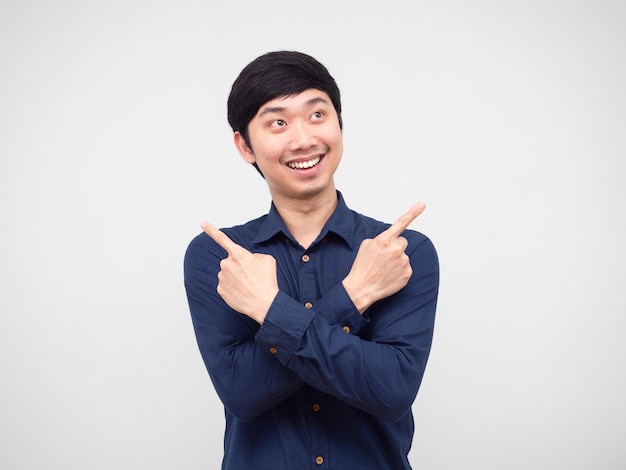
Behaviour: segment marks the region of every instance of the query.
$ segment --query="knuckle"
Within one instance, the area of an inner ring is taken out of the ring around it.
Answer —
[[[360,249],[366,250],[369,246],[371,246],[374,241],[375,240],[370,239],[366,239],[361,242]]]

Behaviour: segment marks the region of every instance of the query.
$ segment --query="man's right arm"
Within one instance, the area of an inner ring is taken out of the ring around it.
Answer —
[[[277,361],[256,343],[255,335],[260,326],[255,321],[231,309],[223,300],[217,292],[217,282],[221,259],[225,256],[225,252],[208,236],[201,234],[190,243],[185,256],[184,267],[185,286],[197,342],[204,362],[217,393],[227,410],[236,417],[244,421],[250,420],[273,407],[298,390],[304,383],[295,373]]]

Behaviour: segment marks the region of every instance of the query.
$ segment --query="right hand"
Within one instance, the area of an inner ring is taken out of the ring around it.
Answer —
[[[425,204],[420,201],[399,218],[386,230],[373,239],[366,239],[361,243],[354,262],[348,275],[343,281],[344,288],[361,314],[375,302],[396,293],[406,285],[412,274],[412,270],[409,259],[405,252],[408,243],[406,239],[400,235],[425,209]]]
[[[277,278],[276,260],[270,255],[251,252],[234,242],[223,232],[207,222],[203,222],[201,226],[204,232],[212,238],[219,245],[226,250],[228,256],[221,261],[218,276],[217,292],[232,309],[251,318],[261,324],[279,290]]]

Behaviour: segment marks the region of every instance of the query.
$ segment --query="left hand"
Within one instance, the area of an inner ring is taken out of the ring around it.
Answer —
[[[276,264],[275,258],[266,254],[252,253],[243,247],[234,242],[224,233],[207,222],[203,222],[201,226],[204,232],[229,253],[227,257],[220,262],[221,269],[218,275],[218,281],[217,292],[232,309],[249,317],[261,324],[279,290],[277,281]]]
[[[405,286],[412,274],[412,269],[409,258],[405,252],[408,242],[401,234],[425,209],[425,204],[421,202],[412,207],[387,229],[374,238],[363,240],[360,246],[348,276],[343,281],[344,288],[361,314],[375,302],[396,293]]]

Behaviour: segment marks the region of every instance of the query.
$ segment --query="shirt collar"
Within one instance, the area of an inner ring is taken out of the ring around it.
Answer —
[[[352,248],[354,237],[355,224],[352,212],[347,206],[340,191],[337,191],[338,203],[336,209],[328,220],[317,238],[313,244],[324,238],[330,232],[334,233],[339,236]],[[295,241],[286,227],[273,202],[272,202],[270,210],[261,225],[258,233],[253,242],[258,244],[266,242],[278,234],[282,234]]]

